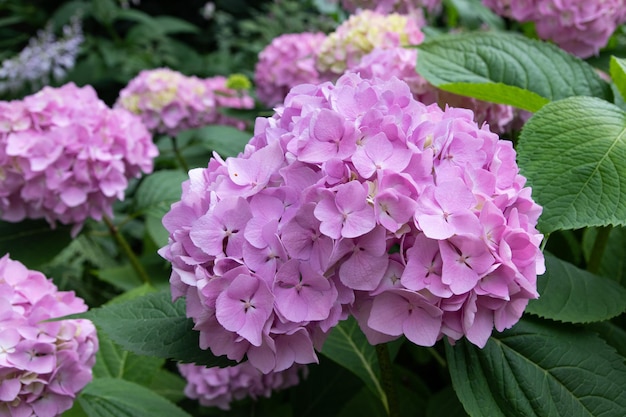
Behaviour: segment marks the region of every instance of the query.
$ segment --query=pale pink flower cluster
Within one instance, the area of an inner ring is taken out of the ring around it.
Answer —
[[[353,13],[361,9],[368,9],[387,14],[395,12],[400,13],[413,13],[425,9],[430,13],[436,13],[441,10],[442,2],[441,0],[342,0],[341,4],[344,9],[352,13]]]
[[[121,109],[110,109],[98,98],[94,89],[89,86],[80,88],[71,83],[58,88],[47,87],[35,94],[25,97],[22,101],[0,102],[0,219],[15,222],[27,218],[44,218],[54,226],[57,221],[66,224],[74,224],[76,233],[87,218],[101,219],[103,214],[112,215],[112,205],[118,199],[122,200],[130,178],[151,172],[153,168],[153,159],[158,153],[150,134],[137,117]]]
[[[140,116],[142,121],[150,131],[174,136],[183,130],[214,124],[235,124],[239,126],[239,122],[220,114],[219,108],[252,108],[254,104],[253,99],[245,92],[236,91],[226,87],[227,78],[220,76],[206,79],[202,79],[194,76],[187,76],[168,68],[160,68],[141,71],[125,88],[121,90],[115,106],[120,107]]]
[[[345,21],[332,33],[328,35],[320,47],[317,58],[317,68],[323,74],[328,73],[337,76],[358,64],[363,56],[370,52],[375,48],[390,48],[399,46],[416,45],[423,41],[424,36],[420,28],[423,22],[414,16],[395,13],[385,14],[370,10],[362,10],[356,14],[352,15]]]
[[[0,258],[0,353],[0,415],[18,417],[56,417],[71,407],[77,394],[92,378],[92,371],[98,346],[98,341],[95,328],[89,320],[80,319],[45,322],[50,319],[86,311],[87,307],[81,299],[76,297],[73,292],[62,292],[40,272],[29,270],[22,264],[6,255]]]
[[[162,220],[170,234],[169,243],[159,253],[172,263],[171,285],[174,298],[187,297],[187,315],[194,320],[202,348],[240,362],[245,355],[253,366],[264,372],[285,370],[293,364],[318,362],[314,349],[320,349],[329,330],[352,312],[373,344],[404,336],[418,345],[431,346],[444,335],[453,341],[465,336],[474,344],[484,346],[494,327],[500,331],[517,323],[529,299],[537,297],[536,276],[545,268],[539,246],[543,236],[534,229],[541,209],[531,198],[531,191],[518,171],[512,144],[474,122],[470,110],[427,106],[414,99],[407,84],[395,78],[367,80],[349,72],[333,83],[295,86],[272,118],[257,118],[254,136],[241,155],[223,160],[216,154],[206,169],[190,170],[190,179],[184,183],[182,197]]]
[[[385,49],[377,48],[362,58],[360,63],[348,71],[358,73],[364,78],[379,78],[387,80],[395,76],[408,84],[415,99],[425,104],[438,103],[442,108],[447,104],[453,107],[460,107],[470,109],[474,112],[474,120],[480,125],[487,123],[492,131],[499,134],[509,132],[516,121],[515,112],[511,106],[487,102],[446,92],[438,89],[428,82],[416,72],[416,65],[418,57],[418,50],[400,47]]]
[[[608,40],[618,26],[626,22],[626,0],[524,0],[520,1],[504,0],[482,0],[484,4],[500,15],[522,22],[534,22],[537,34],[542,39],[552,41],[565,50],[581,58],[587,58],[598,54],[601,48],[605,46]]]
[[[232,402],[246,398],[256,399],[260,397],[269,398],[273,393],[299,384],[301,377],[306,377],[307,369],[305,365],[295,365],[285,370],[277,372],[271,372],[264,374],[247,362],[233,366],[221,368],[217,367],[205,367],[192,364],[179,364],[178,369],[187,382],[185,389],[185,395],[189,398],[198,400],[201,405],[209,407],[217,407],[223,410],[229,410]]]
[[[260,52],[258,61],[255,68],[255,82],[258,99],[269,108],[281,103],[291,88],[297,85],[305,83],[318,83],[323,81],[315,65],[318,50],[327,36],[323,33],[313,33],[306,32],[300,33],[284,34],[273,39],[271,43]]]

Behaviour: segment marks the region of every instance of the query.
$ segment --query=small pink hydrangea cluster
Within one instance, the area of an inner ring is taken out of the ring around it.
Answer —
[[[352,15],[337,28],[333,33],[329,34],[321,45],[318,53],[316,65],[319,71],[330,76],[337,76],[343,74],[346,70],[358,65],[362,57],[376,48],[390,48],[400,46],[415,45],[423,42],[424,36],[420,28],[422,22],[414,16],[395,13],[385,14],[369,10],[362,10],[356,14]]]
[[[153,69],[141,71],[125,88],[121,90],[115,106],[120,107],[140,116],[145,125],[150,131],[174,136],[182,130],[213,124],[231,124],[232,120],[223,116],[219,112],[219,107],[236,108],[252,108],[254,104],[253,100],[246,92],[238,92],[226,87],[226,78],[220,76],[207,79],[203,79],[193,76],[187,76],[168,68]]]
[[[130,178],[151,172],[153,168],[153,159],[158,153],[150,134],[137,117],[122,109],[110,109],[98,98],[94,89],[89,86],[80,88],[71,83],[58,88],[46,87],[39,92],[20,101],[0,102],[0,219],[13,222],[28,218],[44,218],[54,226],[57,221],[66,224],[74,224],[76,233],[87,218],[101,219],[103,214],[112,215],[112,205],[116,199],[123,199]]]
[[[0,416],[38,417],[55,417],[71,407],[77,394],[92,378],[92,371],[98,346],[98,341],[95,328],[89,320],[80,319],[46,322],[46,320],[86,311],[87,307],[82,299],[75,297],[74,292],[60,292],[55,285],[40,272],[29,270],[22,264],[6,255],[0,259],[0,357]]]
[[[257,95],[260,101],[269,107],[282,103],[289,90],[299,84],[308,83],[316,84],[322,81],[315,65],[318,50],[326,38],[324,33],[313,33],[305,32],[301,33],[285,34],[274,38],[271,43],[260,52],[258,61],[255,68],[255,83],[257,87]]]
[[[252,109],[254,106],[254,99],[250,96],[246,90],[236,90],[228,86],[228,78],[221,76],[215,76],[203,80],[209,90],[215,99],[216,109],[214,113],[214,117],[209,124],[226,125],[233,126],[241,130],[246,129],[246,123],[242,120],[220,113],[220,109]]]
[[[416,344],[430,346],[444,336],[453,341],[465,336],[472,342],[483,347],[495,327],[500,331],[517,323],[529,299],[537,297],[536,276],[545,268],[539,245],[543,237],[534,227],[542,209],[531,198],[531,191],[518,171],[513,146],[485,128],[478,128],[469,110],[424,105],[414,99],[407,84],[399,80],[364,79],[350,72],[340,77],[335,85],[328,83],[295,86],[272,118],[257,118],[254,136],[240,156],[221,160],[217,154],[206,169],[190,170],[190,179],[184,183],[182,197],[163,218],[170,242],[159,253],[172,263],[171,286],[174,299],[186,295],[188,316],[194,320],[202,348],[240,362],[246,355],[251,364],[264,373],[318,361],[314,349],[320,349],[329,330],[352,313],[372,343],[384,342],[403,335]]]
[[[438,89],[428,82],[415,71],[419,52],[415,49],[397,47],[386,49],[376,48],[362,58],[360,63],[348,71],[358,73],[364,78],[379,78],[387,80],[395,76],[408,84],[415,99],[425,104],[439,103],[442,108],[447,104],[453,107],[460,107],[470,109],[474,112],[474,120],[480,125],[487,123],[492,131],[499,134],[509,132],[516,121],[515,112],[511,106],[487,102],[446,92]]]
[[[424,9],[431,13],[436,13],[441,10],[441,0],[364,0],[342,0],[341,3],[342,7],[349,12],[353,13],[361,9],[368,9],[387,14],[395,12],[400,13],[412,13]]]
[[[187,397],[198,400],[201,405],[209,407],[217,407],[223,410],[229,410],[232,402],[246,398],[256,399],[262,397],[269,398],[273,392],[279,391],[299,384],[301,376],[306,377],[308,368],[303,365],[295,365],[283,371],[264,374],[247,362],[233,366],[221,368],[217,367],[205,367],[192,364],[179,364],[178,368],[183,377],[188,381],[184,391]]]
[[[482,0],[484,4],[500,15],[522,22],[534,22],[539,38],[552,41],[565,50],[581,58],[587,58],[598,54],[599,50],[606,45],[608,40],[618,26],[626,22],[626,0],[525,0],[521,1],[503,0]]]

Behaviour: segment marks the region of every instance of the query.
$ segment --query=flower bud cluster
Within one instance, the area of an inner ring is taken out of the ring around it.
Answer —
[[[187,382],[185,393],[188,398],[198,400],[201,405],[209,407],[217,407],[223,410],[229,410],[233,401],[249,398],[256,399],[260,397],[268,398],[275,392],[297,385],[300,381],[301,376],[305,378],[308,368],[303,365],[295,365],[283,371],[264,374],[247,362],[233,366],[221,368],[217,367],[207,367],[190,364],[179,364],[178,369]]]
[[[219,108],[252,108],[255,104],[246,92],[234,90],[226,87],[227,78],[219,76],[207,79],[203,79],[193,76],[187,76],[168,68],[160,68],[149,70],[143,70],[121,91],[115,107],[120,107],[140,116],[142,121],[151,132],[174,136],[183,130],[214,124],[238,124],[230,118],[219,114]]]
[[[622,0],[526,0],[522,1],[500,0],[482,0],[484,4],[500,15],[522,22],[534,22],[537,34],[541,39],[550,40],[565,50],[581,58],[587,58],[598,54],[601,48],[605,46],[607,42],[617,27],[626,21],[626,2]]]
[[[170,242],[159,253],[172,263],[171,286],[174,298],[187,297],[187,315],[194,320],[202,348],[240,362],[245,356],[253,366],[265,373],[287,369],[294,363],[317,363],[315,349],[320,350],[329,330],[352,313],[372,343],[384,342],[404,335],[414,343],[428,347],[444,336],[453,341],[465,336],[476,345],[484,346],[494,327],[500,331],[517,323],[529,299],[537,297],[536,278],[544,267],[539,245],[543,237],[535,228],[541,209],[533,200],[517,167],[511,142],[502,141],[485,127],[479,129],[470,110],[427,106],[415,100],[407,84],[397,79],[364,79],[350,72],[333,83],[295,86],[272,118],[257,118],[254,136],[240,156],[221,160],[217,154],[206,169],[190,170],[190,179],[184,183],[182,197],[163,218]]]
[[[56,417],[71,407],[77,394],[92,378],[92,371],[98,346],[98,341],[95,328],[89,320],[79,319],[45,322],[50,319],[86,311],[87,307],[82,299],[75,297],[74,292],[59,292],[56,286],[40,272],[29,270],[22,264],[6,255],[0,259],[0,355],[0,416]]]
[[[75,225],[74,233],[78,231],[87,218],[101,219],[103,214],[112,216],[112,205],[117,199],[122,200],[130,178],[151,172],[153,168],[153,158],[159,153],[149,133],[137,117],[121,109],[110,109],[100,100],[92,87],[87,86],[80,88],[70,83],[58,88],[46,87],[37,93],[26,97],[22,101],[0,102],[0,203],[0,218],[7,221],[16,222],[26,218],[44,218],[53,226],[58,222]]]

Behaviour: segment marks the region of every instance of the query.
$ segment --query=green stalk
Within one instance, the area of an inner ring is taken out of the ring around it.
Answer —
[[[381,381],[387,398],[388,412],[388,417],[400,417],[400,410],[394,383],[393,374],[393,370],[390,358],[388,347],[386,343],[375,345],[375,347],[381,373]]]
[[[181,153],[177,145],[176,137],[172,136],[171,135],[172,147],[174,152],[177,160],[186,173],[187,172],[189,171],[189,167]]]
[[[124,237],[120,232],[118,228],[108,216],[104,215],[103,219],[119,248],[126,256],[129,260],[132,267],[144,284],[152,285],[150,279],[142,264],[132,250]]]
[[[595,274],[599,272],[602,258],[605,249],[608,243],[609,237],[612,227],[610,226],[597,227],[597,233],[592,249],[587,267],[587,271]]]

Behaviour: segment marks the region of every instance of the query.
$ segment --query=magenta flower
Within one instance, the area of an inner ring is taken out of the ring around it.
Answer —
[[[0,160],[2,164],[0,179],[0,216],[3,220],[15,222],[27,218],[45,218],[53,227],[57,222],[74,225],[73,234],[77,233],[86,219],[91,218],[99,220],[105,215],[112,216],[112,205],[117,200],[122,200],[130,179],[152,171],[154,158],[159,153],[150,135],[138,118],[121,109],[110,110],[96,95],[95,91],[89,86],[79,88],[71,83],[58,88],[47,87],[36,94],[26,97],[22,100],[2,103],[0,116],[4,129],[0,136]]]
[[[430,346],[445,336],[452,342],[464,336],[482,347],[494,328],[501,331],[518,321],[528,300],[537,297],[536,279],[544,267],[539,245],[543,237],[535,228],[541,208],[534,203],[515,164],[513,147],[486,128],[477,125],[470,110],[429,106],[415,100],[408,85],[398,79],[364,79],[350,72],[336,82],[294,87],[272,118],[257,120],[255,134],[241,155],[224,160],[212,159],[206,168],[191,171],[180,202],[175,203],[163,221],[170,234],[169,243],[159,253],[172,263],[171,281],[174,298],[187,297],[187,315],[194,320],[201,347],[240,362],[245,356],[252,366],[265,373],[287,369],[293,364],[317,363],[316,349],[321,349],[326,335],[340,321],[353,314],[372,344],[388,341],[403,335],[415,343]]]
[[[71,407],[77,394],[92,378],[92,371],[98,346],[95,327],[90,321],[81,319],[45,322],[49,319],[85,311],[87,307],[82,300],[67,292],[59,292],[54,284],[39,272],[29,270],[23,265],[5,255],[0,260],[0,356],[0,416],[57,417]]]

